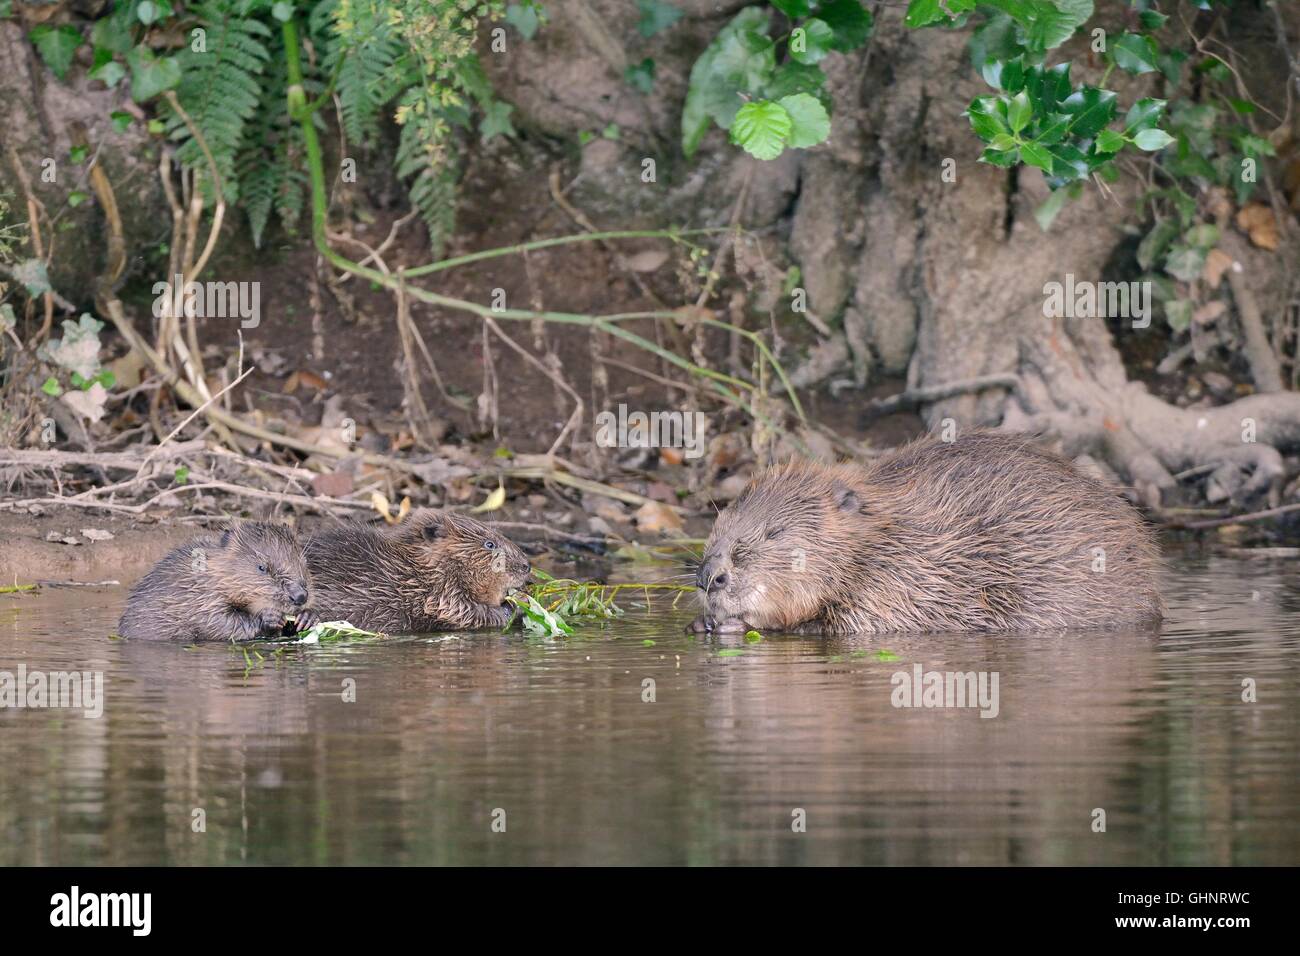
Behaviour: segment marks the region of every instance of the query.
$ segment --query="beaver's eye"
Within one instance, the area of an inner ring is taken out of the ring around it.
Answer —
[[[494,550],[496,547],[496,543],[491,540],[485,540],[484,543],[484,547],[489,550]]]
[[[258,571],[264,574],[268,573],[268,567],[264,564],[258,565]]]
[[[765,538],[770,541],[777,538],[782,534],[784,529],[777,527],[779,528],[774,528],[768,531]]]

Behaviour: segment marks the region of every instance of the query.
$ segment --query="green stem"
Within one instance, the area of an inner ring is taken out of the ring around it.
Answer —
[[[394,291],[400,290],[419,301],[488,318],[527,321],[538,320],[596,328],[631,343],[694,375],[710,379],[713,388],[754,414],[752,408],[725,386],[747,391],[755,389],[753,383],[693,363],[635,333],[621,327],[616,323],[633,318],[673,319],[677,313],[662,310],[599,316],[560,312],[513,309],[496,310],[480,304],[440,294],[404,283],[407,276],[426,274],[442,267],[519,251],[515,249],[495,250],[408,270],[398,277],[355,263],[330,247],[327,236],[328,202],[322,150],[304,92],[296,22],[292,18],[282,24],[289,85],[287,95],[289,116],[301,125],[311,186],[312,239],[320,254],[334,266]],[[802,408],[780,364],[759,337],[752,332],[712,319],[701,319],[706,324],[735,331],[749,339],[776,370],[801,420],[805,420]],[[604,233],[522,244],[526,247],[540,248],[565,242],[591,240]],[[659,234],[673,238],[687,233],[667,230]],[[622,235],[652,235],[647,231],[628,231]]]

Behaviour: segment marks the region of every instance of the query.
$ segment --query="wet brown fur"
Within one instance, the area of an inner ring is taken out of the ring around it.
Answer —
[[[527,557],[511,541],[482,523],[462,515],[419,508],[397,526],[376,528],[357,524],[339,525],[315,535],[308,542],[307,555],[322,612],[327,619],[347,620],[355,626],[385,633],[417,633],[458,628],[504,627],[512,613],[504,603],[507,592],[524,584],[531,570]]]
[[[166,554],[131,591],[117,631],[124,638],[180,642],[245,641],[281,636],[310,627],[317,620],[311,608],[311,586],[302,548],[292,528],[266,523],[248,521],[219,534],[202,535]]]
[[[719,516],[706,545],[698,582],[706,590],[708,611],[692,626],[697,630],[754,628],[815,633],[1111,627],[1159,619],[1164,611],[1157,584],[1160,562],[1155,538],[1137,511],[1114,491],[1024,437],[979,431],[950,443],[927,437],[897,450],[866,466],[789,463],[765,471]]]

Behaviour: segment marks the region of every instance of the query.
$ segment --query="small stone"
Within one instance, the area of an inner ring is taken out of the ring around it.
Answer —
[[[93,542],[97,542],[111,540],[115,537],[112,533],[106,530],[94,528],[82,528],[81,533],[84,537]]]

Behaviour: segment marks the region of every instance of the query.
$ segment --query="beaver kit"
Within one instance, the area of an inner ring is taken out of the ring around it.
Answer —
[[[1024,437],[979,432],[949,443],[928,437],[893,452],[866,466],[789,463],[762,472],[717,519],[698,568],[697,582],[708,608],[691,626],[696,632],[766,629],[804,633],[873,633],[897,631],[992,630],[1114,626],[1159,620],[1164,611],[1157,585],[1159,558],[1155,539],[1134,507],[1108,487]]]
[[[419,508],[398,525],[377,529],[357,524],[340,525],[312,536],[307,543],[307,558],[322,613],[330,620],[345,620],[361,628],[390,633],[410,633],[460,628],[505,627],[513,613],[505,603],[506,594],[524,585],[531,571],[529,560],[514,543],[480,522],[462,515]]]
[[[131,591],[117,631],[124,638],[191,642],[246,641],[291,635],[314,625],[320,620],[310,605],[312,590],[302,547],[291,528],[267,523],[248,522],[218,534],[202,535],[166,554]]]

